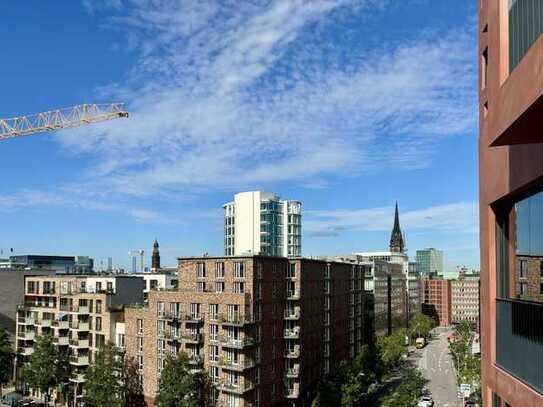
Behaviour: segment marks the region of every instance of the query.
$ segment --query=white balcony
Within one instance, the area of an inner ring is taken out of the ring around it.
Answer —
[[[69,345],[69,337],[67,336],[62,336],[58,337],[54,337],[54,343],[60,346],[65,346]]]
[[[284,338],[287,339],[299,339],[300,335],[300,328],[296,327],[297,328],[289,329],[285,329],[284,332]]]
[[[72,356],[70,359],[70,364],[78,366],[87,366],[89,363],[89,359],[87,355],[82,355],[80,356]]]
[[[69,321],[67,320],[57,320],[53,321],[53,327],[57,329],[68,329],[69,327]]]
[[[88,348],[89,346],[89,340],[87,339],[71,339],[70,342],[70,346],[74,348]]]
[[[44,328],[47,328],[52,326],[52,320],[50,319],[43,319],[39,321],[37,321],[37,325],[38,325]]]
[[[73,321],[71,327],[69,327],[73,330],[82,331],[89,331],[90,327],[90,325],[88,321],[83,322],[81,321]]]
[[[34,348],[32,347],[22,347],[21,349],[20,347],[18,353],[23,355],[25,356],[29,356],[33,354],[34,352]]]
[[[22,340],[29,341],[34,340],[35,338],[35,332],[33,331],[24,331],[26,332],[19,331],[18,334],[18,338]]]
[[[85,381],[85,375],[82,373],[76,373],[72,375],[69,380],[72,382],[77,383],[84,383]]]
[[[290,309],[285,310],[284,315],[284,319],[289,320],[299,320],[300,318],[301,312],[299,307],[296,307],[296,308],[289,310]]]

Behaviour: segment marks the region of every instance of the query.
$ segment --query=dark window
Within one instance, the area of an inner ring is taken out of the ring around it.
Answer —
[[[492,407],[501,407],[501,400],[499,396],[495,393],[492,393]]]
[[[509,64],[510,72],[512,72],[541,34],[543,31],[543,2],[540,0],[509,0]]]

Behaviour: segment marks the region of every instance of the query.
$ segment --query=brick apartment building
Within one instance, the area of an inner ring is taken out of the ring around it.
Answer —
[[[152,406],[166,354],[186,351],[194,370],[206,370],[214,383],[214,397],[218,405],[237,406],[309,405],[319,378],[330,371],[342,360],[353,358],[364,344],[364,273],[360,265],[300,258],[296,259],[260,256],[238,256],[234,257],[211,257],[179,258],[179,288],[171,291],[150,291],[148,306],[127,308],[125,314],[126,352],[138,362],[147,406]]]
[[[457,322],[466,321],[470,322],[473,326],[478,328],[479,324],[479,286],[480,278],[479,274],[469,274],[464,272],[460,272],[458,278],[459,279],[451,280],[451,292],[452,297],[451,306],[452,310],[451,315],[452,322]]]
[[[108,342],[118,343],[116,336],[117,332],[116,326],[122,323],[124,316],[123,308],[126,304],[143,303],[144,281],[138,277],[108,277],[65,275],[63,276],[26,276],[24,287],[24,303],[17,307],[16,341],[17,351],[17,367],[22,366],[33,353],[35,338],[40,335],[52,335],[55,345],[69,354],[72,373],[70,381],[75,387],[75,393],[81,395],[85,371],[100,346]],[[17,376],[21,373],[19,368]]]
[[[543,5],[540,0],[482,0],[479,6],[479,55],[480,71],[479,94],[480,110],[479,149],[480,222],[481,272],[481,321],[482,393],[484,406],[501,407],[543,406],[543,308],[541,266],[543,254],[543,145],[542,127],[543,105]]]
[[[422,312],[427,315],[435,319],[439,326],[449,326],[451,323],[451,281],[440,277],[432,276],[426,276],[422,279],[423,293]]]

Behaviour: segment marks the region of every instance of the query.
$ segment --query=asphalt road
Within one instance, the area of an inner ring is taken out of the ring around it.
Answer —
[[[451,331],[437,328],[434,332],[434,337],[422,351],[416,365],[429,381],[427,386],[431,393],[435,403],[435,407],[462,407],[462,400],[457,398],[457,387],[454,367],[451,355],[449,355],[447,337]]]

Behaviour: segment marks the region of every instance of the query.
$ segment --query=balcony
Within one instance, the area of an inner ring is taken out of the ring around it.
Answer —
[[[254,346],[256,342],[253,338],[247,337],[246,337],[242,339],[237,339],[226,336],[221,336],[220,341],[223,346],[224,347],[228,347],[238,349],[242,349],[246,347],[253,346]]]
[[[292,329],[285,329],[284,332],[284,338],[287,339],[299,339],[300,337],[300,328],[296,328]]]
[[[35,338],[35,331],[19,331],[18,334],[18,339],[28,341],[33,341]]]
[[[73,321],[70,327],[70,329],[80,331],[89,331],[90,329],[90,325],[88,321]]]
[[[189,314],[185,315],[185,321],[188,323],[202,323],[203,321],[203,315],[199,314]]]
[[[167,340],[171,340],[173,337],[171,332],[167,330],[163,330],[165,331],[159,331],[157,332],[157,336],[161,339]]]
[[[56,329],[69,329],[69,321],[67,320],[54,320],[52,323],[53,327]]]
[[[290,300],[296,300],[300,299],[300,291],[298,290],[288,290],[287,293],[287,299]]]
[[[204,342],[204,335],[202,334],[183,334],[182,337],[183,341],[188,344],[199,344]]]
[[[300,371],[300,365],[298,364],[296,364],[292,366],[294,367],[288,368],[287,367],[286,374],[285,372],[287,378],[295,378],[299,377]]]
[[[29,325],[35,325],[36,320],[35,319],[33,316],[28,316],[24,317],[19,317],[18,322],[20,323],[18,324]]]
[[[297,307],[292,310],[285,310],[284,315],[284,319],[287,320],[299,320],[300,318],[301,312],[299,307]]]
[[[85,375],[82,373],[75,373],[69,378],[70,382],[79,383],[84,383],[85,381]]]
[[[59,337],[54,337],[53,340],[54,343],[59,346],[68,346],[69,344],[69,337],[67,336],[61,336]]]
[[[543,363],[543,319],[543,304],[524,301],[496,299],[496,364],[507,372],[516,377],[539,392],[543,394],[543,376],[540,371]]]
[[[34,352],[34,348],[32,347],[23,347],[19,348],[17,353],[18,353],[25,356],[29,356],[33,354]]]
[[[287,358],[299,358],[300,356],[300,350],[299,346],[295,346],[294,348],[290,349],[285,349],[284,356]]]
[[[50,319],[43,319],[38,321],[37,320],[36,325],[42,326],[40,327],[44,328],[48,328],[52,326],[52,322],[54,322]]]
[[[291,388],[286,388],[285,391],[285,395],[287,399],[297,399],[299,396],[299,384],[295,383],[293,387]]]
[[[239,372],[243,372],[244,370],[249,369],[255,367],[255,361],[251,359],[244,359],[242,356],[237,363],[233,361],[226,358],[221,358],[220,363],[221,367],[226,370],[230,370]]]
[[[189,365],[199,365],[203,364],[203,357],[199,355],[189,355],[188,362]]]
[[[168,312],[161,312],[160,314],[159,312],[158,319],[160,320],[164,320],[172,322],[177,320],[182,319],[182,317],[181,313],[177,312],[176,313]]]
[[[83,339],[77,339],[71,339],[69,342],[70,347],[77,348],[89,348],[89,341],[87,338]]]
[[[90,310],[89,306],[85,305],[86,306],[79,305],[81,306],[73,307],[72,311],[81,315],[86,315],[90,314]]]
[[[82,355],[78,356],[71,356],[70,359],[70,363],[71,365],[82,366],[86,366],[89,364],[89,360],[88,355]]]
[[[222,325],[241,326],[240,327],[246,324],[249,324],[254,323],[254,317],[253,319],[251,315],[246,315],[236,314],[226,315],[226,316],[221,314],[218,319],[221,324],[222,322]]]
[[[224,382],[219,384],[219,388],[224,392],[232,393],[240,395],[244,394],[246,392],[250,391],[254,389],[254,385],[250,383],[243,384],[239,383],[236,384],[227,382]]]

